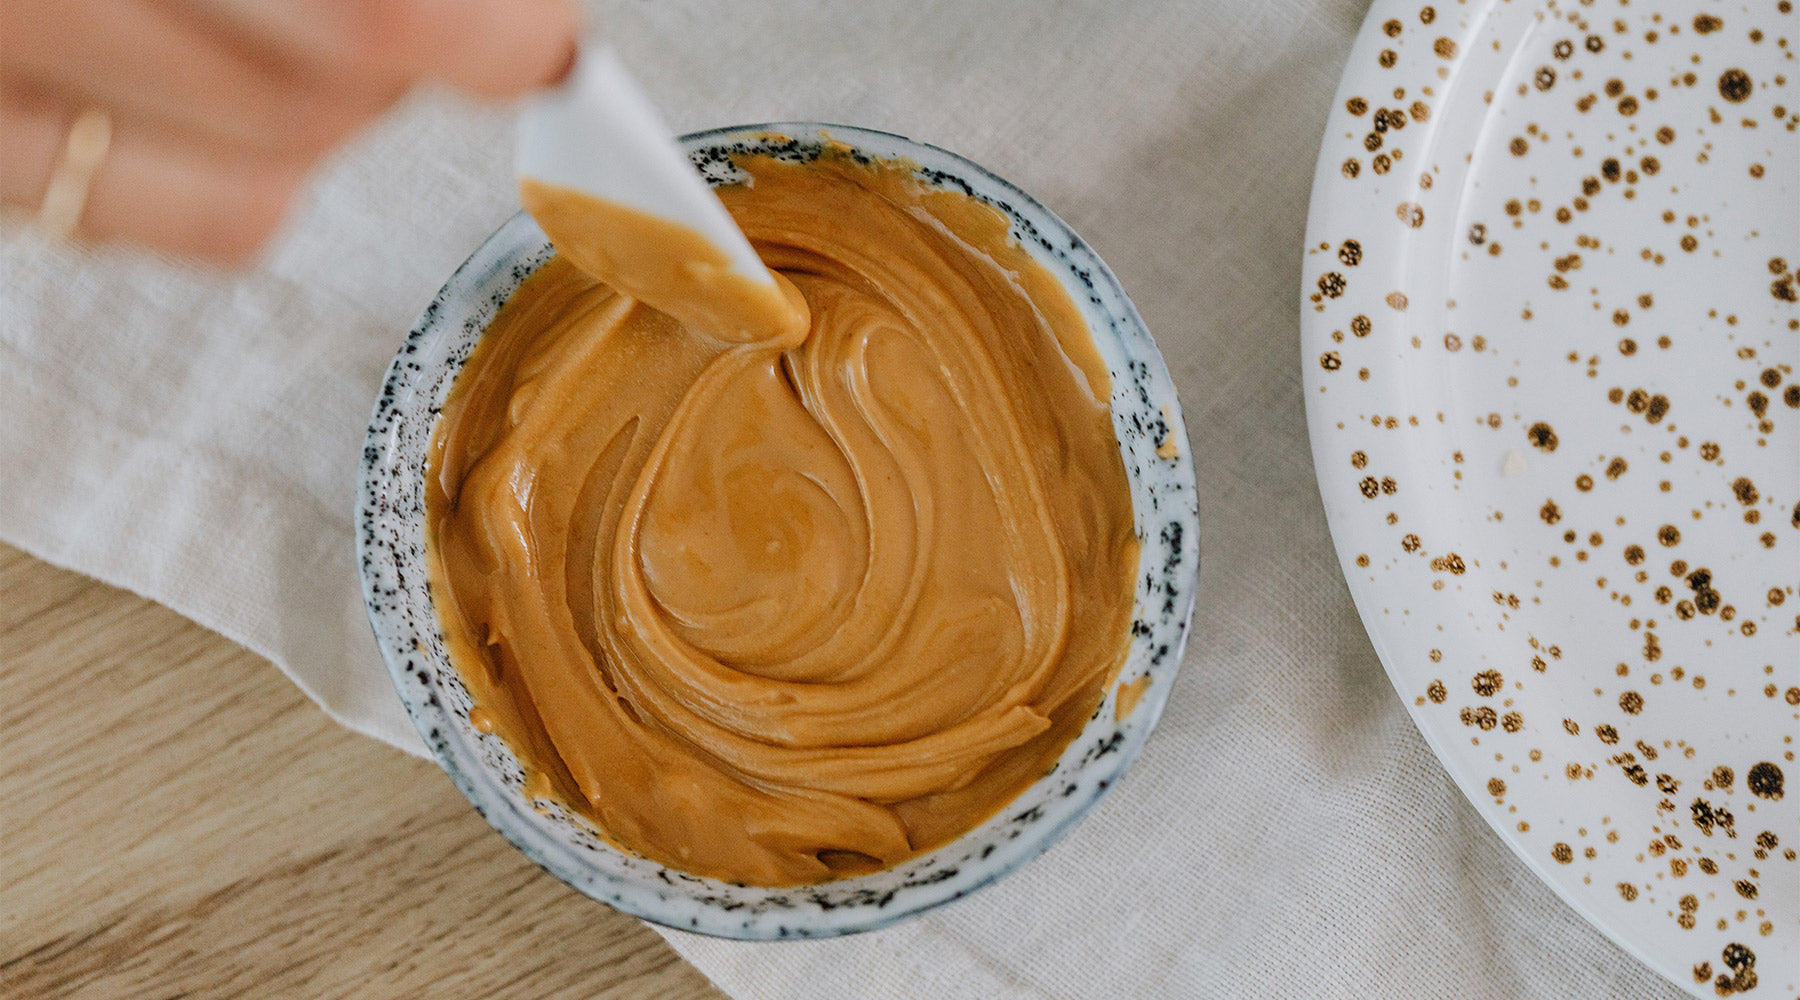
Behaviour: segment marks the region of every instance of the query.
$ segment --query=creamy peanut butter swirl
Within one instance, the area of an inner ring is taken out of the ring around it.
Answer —
[[[977,200],[920,186],[904,163],[861,164],[831,153],[807,165],[744,157],[751,181],[720,193],[764,260],[803,297],[811,320],[804,340],[780,336],[749,343],[707,335],[601,285],[558,256],[529,278],[500,312],[458,378],[436,430],[428,473],[428,552],[435,601],[453,658],[485,718],[516,749],[540,788],[582,812],[615,844],[691,873],[768,886],[817,882],[891,865],[951,840],[981,822],[1052,766],[1114,680],[1127,648],[1137,549],[1126,477],[1110,424],[1108,374],[1077,311],[1053,276],[1010,241],[1004,216]]]

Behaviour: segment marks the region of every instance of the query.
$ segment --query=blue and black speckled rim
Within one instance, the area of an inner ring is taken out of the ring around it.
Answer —
[[[425,580],[423,516],[424,452],[444,397],[478,337],[517,286],[552,254],[540,229],[523,213],[506,223],[469,258],[428,306],[389,367],[366,439],[359,490],[358,557],[373,631],[406,708],[440,764],[489,823],[546,870],[594,899],[652,922],[687,931],[750,940],[821,938],[876,929],[975,892],[1050,848],[1111,787],[1141,748],[1160,716],[1182,657],[1198,581],[1199,531],[1194,475],[1175,389],[1158,350],[1133,305],[1099,257],[1061,220],[1012,184],[954,154],[889,133],[812,123],[774,123],[710,130],[681,139],[695,165],[715,185],[733,181],[732,153],[752,151],[800,161],[816,157],[826,142],[849,146],[856,155],[915,162],[922,181],[985,201],[1009,217],[1015,238],[1058,276],[1087,320],[1113,377],[1113,418],[1133,497],[1135,527],[1142,543],[1131,649],[1118,680],[1152,679],[1138,707],[1121,722],[1113,719],[1117,689],[1111,691],[1053,769],[990,820],[951,844],[889,870],[821,885],[782,889],[738,886],[669,869],[610,846],[583,820],[553,803],[525,798],[522,768],[501,739],[476,732],[468,721],[469,695],[447,660]],[[1171,438],[1179,445],[1172,458],[1157,455],[1158,445]]]

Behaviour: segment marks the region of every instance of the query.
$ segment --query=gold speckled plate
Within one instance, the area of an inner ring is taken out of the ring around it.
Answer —
[[[1648,964],[1698,995],[1796,996],[1800,984],[1800,470],[1800,59],[1800,23],[1789,0],[1694,4],[1609,0],[1437,3],[1377,1],[1360,33],[1329,119],[1313,193],[1303,278],[1303,334],[1309,422],[1321,490],[1345,574],[1377,652],[1444,766],[1503,838],[1577,910]]]

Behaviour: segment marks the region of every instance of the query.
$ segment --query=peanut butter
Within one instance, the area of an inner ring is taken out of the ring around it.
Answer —
[[[762,342],[786,347],[805,338],[809,324],[804,301],[790,283],[776,274],[774,285],[738,274],[727,254],[701,233],[685,225],[564,187],[524,177],[519,184],[523,207],[556,239],[559,252],[584,271],[621,293],[668,314],[695,329],[730,342]]]
[[[804,338],[733,319],[683,322],[600,284],[559,254],[523,283],[483,335],[450,393],[433,440],[427,483],[427,552],[440,624],[482,720],[521,756],[533,788],[582,812],[616,845],[687,872],[765,887],[813,883],[889,866],[948,842],[984,820],[1048,770],[1114,682],[1127,649],[1137,551],[1130,496],[1109,413],[1110,379],[1079,313],[1055,278],[1010,239],[1004,215],[974,199],[921,186],[905,163],[860,163],[831,152],[805,165],[747,156],[738,162],[752,180],[719,193],[763,259],[804,302]]]

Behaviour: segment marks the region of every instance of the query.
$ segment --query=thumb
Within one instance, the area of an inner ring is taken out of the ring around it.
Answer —
[[[376,4],[393,12],[395,20],[381,27],[382,33],[412,34],[400,44],[416,55],[418,78],[441,82],[461,91],[484,97],[510,97],[560,81],[573,63],[581,19],[569,0],[402,0],[396,3]]]

